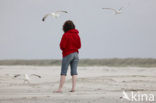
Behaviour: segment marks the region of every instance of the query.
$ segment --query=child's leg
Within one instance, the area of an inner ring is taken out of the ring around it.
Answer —
[[[65,75],[61,75],[60,80],[59,89],[55,92],[62,92],[62,88],[65,81],[65,77],[67,77]]]
[[[72,82],[72,87],[71,92],[74,92],[75,90],[76,85],[77,73],[78,75],[77,70],[77,66],[79,61],[78,54],[76,52],[73,60],[72,60],[70,64],[71,68]]]
[[[64,57],[62,61],[61,72],[60,76],[61,74],[60,78],[60,82],[58,90],[54,92],[62,92],[63,85],[65,81],[65,78],[67,73],[68,67],[70,63],[71,59],[71,55],[67,55],[69,56]]]
[[[72,75],[72,87],[71,92],[74,92],[75,91],[76,83],[77,75]]]

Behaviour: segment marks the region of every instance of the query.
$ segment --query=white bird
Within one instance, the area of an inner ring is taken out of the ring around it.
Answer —
[[[42,19],[42,21],[46,21],[44,20],[49,16],[53,16],[51,17],[58,18],[60,15],[60,13],[69,13],[66,11],[57,11],[55,12],[49,13],[45,15]]]
[[[35,76],[39,78],[41,78],[41,76],[39,75],[33,74],[29,75],[27,74],[21,75],[23,74],[18,74],[13,77],[16,78],[20,76],[24,76],[23,81],[24,79],[24,83],[27,83],[25,82],[30,83],[30,76]]]
[[[121,14],[122,12],[123,7],[122,7],[118,9],[110,8],[101,8],[104,9],[109,10],[113,10],[115,15],[117,14]]]

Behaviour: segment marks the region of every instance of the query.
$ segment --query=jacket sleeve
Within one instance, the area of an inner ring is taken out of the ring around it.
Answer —
[[[60,45],[60,49],[63,50],[65,48],[66,44],[66,38],[64,34],[61,39]]]

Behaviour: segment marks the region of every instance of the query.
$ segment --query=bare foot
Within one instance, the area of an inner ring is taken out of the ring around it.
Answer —
[[[62,93],[62,90],[56,90],[58,91],[53,91],[53,93]]]
[[[70,90],[70,92],[75,92],[75,90]]]

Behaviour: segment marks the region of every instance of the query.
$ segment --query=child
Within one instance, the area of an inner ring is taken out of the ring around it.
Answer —
[[[79,31],[75,29],[75,26],[73,22],[69,20],[64,23],[63,28],[64,33],[61,40],[60,44],[60,48],[62,51],[63,58],[62,61],[61,74],[59,87],[57,91],[55,92],[59,93],[62,92],[62,88],[64,83],[68,68],[69,64],[71,68],[72,84],[72,88],[70,92],[75,92],[76,81],[78,73],[77,72],[77,67],[79,60],[78,53],[80,52],[77,50],[81,48],[81,41],[79,35]]]

